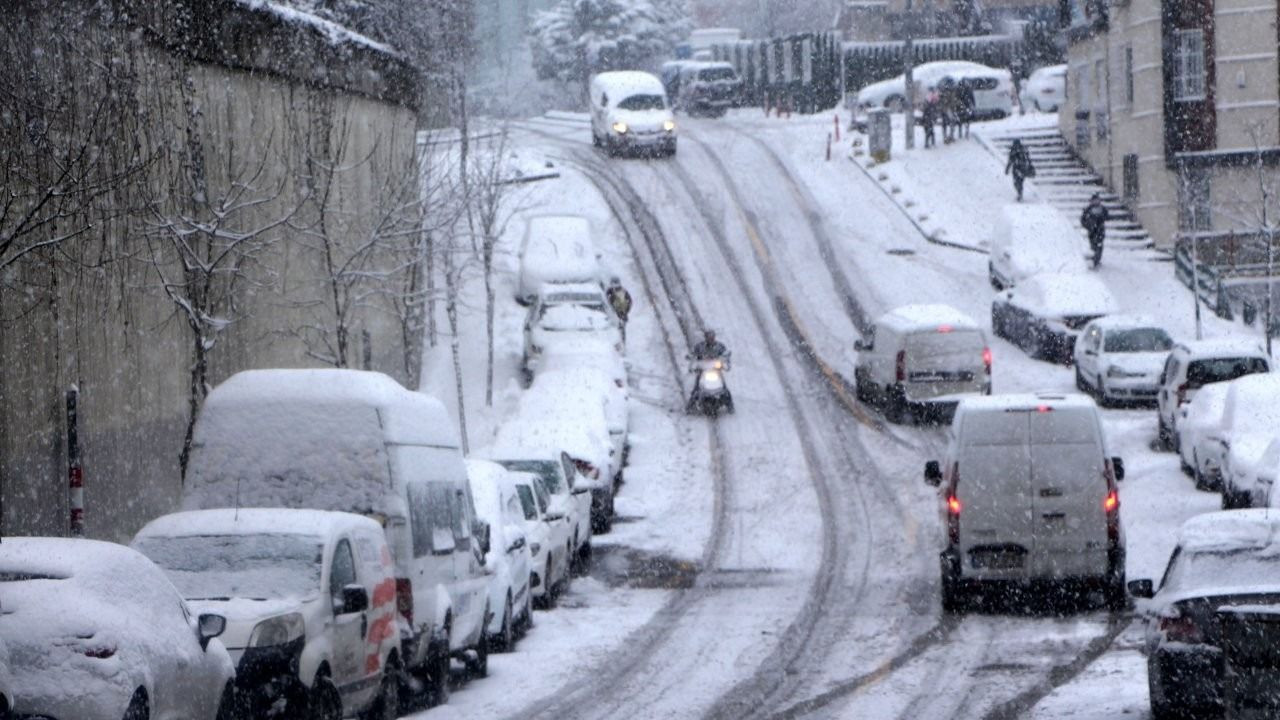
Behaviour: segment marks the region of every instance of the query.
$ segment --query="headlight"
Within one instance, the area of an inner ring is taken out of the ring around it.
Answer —
[[[629,128],[625,122],[616,122],[612,125],[612,129],[619,134],[626,134]]]
[[[303,636],[305,627],[301,614],[291,613],[261,621],[256,625],[251,634],[248,643],[248,647],[266,647],[282,645]]]
[[[663,128],[666,132],[671,133],[676,129],[676,125],[673,120],[665,120],[663,124]]]
[[[535,556],[539,554],[541,549],[541,545],[535,542],[530,544],[530,548],[531,554]]]
[[[1142,377],[1144,373],[1138,372],[1130,372],[1116,366],[1110,366],[1107,371],[1106,376],[1112,378],[1131,378]]]

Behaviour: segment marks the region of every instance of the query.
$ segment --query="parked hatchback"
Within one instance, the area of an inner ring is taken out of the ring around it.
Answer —
[[[1120,402],[1155,402],[1159,386],[1159,376],[1174,342],[1167,332],[1151,319],[1131,316],[1108,316],[1090,322],[1077,339],[1073,354],[1077,389],[1093,393],[1103,407]]]
[[[135,537],[131,546],[159,565],[195,611],[220,614],[228,619],[223,640],[237,666],[237,687],[249,717],[268,718],[278,712],[340,718],[362,712],[371,718],[396,718],[399,710],[399,645],[394,568],[381,525],[367,517],[346,513],[303,510],[242,508],[173,513],[149,522]]]
[[[1022,85],[1020,100],[1023,109],[1034,109],[1040,112],[1055,113],[1065,100],[1067,65],[1061,64],[1040,68],[1034,71]]]
[[[1177,343],[1169,354],[1159,380],[1158,402],[1158,440],[1167,448],[1172,448],[1177,436],[1178,408],[1192,399],[1199,388],[1212,383],[1232,380],[1249,374],[1270,372],[1272,362],[1257,341],[1237,339],[1212,339]]]
[[[1212,383],[1200,389],[1191,401],[1182,405],[1179,409],[1176,446],[1183,472],[1192,476],[1197,490],[1220,490],[1220,476],[1203,462],[1215,454],[1205,446],[1211,433],[1215,433],[1222,422],[1225,400],[1230,383]]]
[[[524,528],[530,552],[530,581],[531,595],[535,604],[543,608],[551,606],[559,593],[570,581],[571,554],[568,550],[570,523],[563,515],[552,511],[550,505],[550,496],[540,476],[534,473],[509,471],[509,476],[519,499],[524,519]],[[508,467],[517,466],[519,461],[508,462]],[[531,616],[529,624],[534,624]]]
[[[1031,277],[1014,288],[998,294],[992,303],[992,326],[994,335],[1007,339],[1024,350],[1029,357],[1056,362],[1070,362],[1078,334],[1090,321],[1116,312],[1117,306],[1105,284],[1093,275],[1057,273],[1047,273]]]
[[[941,555],[943,607],[949,611],[961,608],[970,596],[982,593],[984,588],[1069,583],[1100,590],[1110,608],[1121,609],[1125,603],[1125,544],[1116,483],[1124,477],[1120,459],[1108,457],[1101,421],[1095,402],[1082,395],[1017,394],[965,399],[960,403],[951,426],[949,446],[942,461],[930,461],[925,468],[925,482],[940,488],[946,543]]]
[[[478,515],[491,528],[490,547],[485,564],[489,577],[489,605],[493,609],[487,630],[491,647],[499,651],[512,651],[518,635],[530,624],[532,617],[532,597],[529,586],[531,569],[530,552],[526,538],[523,513],[515,486],[511,483],[505,468],[493,462],[476,459],[467,459],[467,470]]]

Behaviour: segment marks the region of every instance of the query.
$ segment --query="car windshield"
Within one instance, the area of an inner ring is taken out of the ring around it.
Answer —
[[[262,600],[285,598],[308,598],[319,594],[323,547],[321,538],[288,534],[230,534],[226,535],[166,536],[146,536],[135,540],[134,547],[162,568],[182,595],[190,600],[240,598]]]
[[[1240,549],[1218,551],[1180,552],[1169,567],[1161,589],[1179,593],[1201,589],[1246,587],[1266,583],[1279,587],[1275,578],[1280,577],[1280,554],[1274,548]]]
[[[664,97],[661,95],[647,94],[639,94],[629,96],[625,98],[616,105],[620,109],[634,111],[663,110],[666,106]]]
[[[723,81],[731,81],[736,80],[737,76],[733,68],[725,67],[720,68],[711,68],[700,70],[698,74],[699,80],[708,82]]]
[[[1232,380],[1250,374],[1267,372],[1267,362],[1261,358],[1249,358],[1219,358],[1195,360],[1190,363],[1187,370],[1187,383],[1194,389],[1206,384]]]
[[[554,461],[528,460],[506,460],[498,462],[509,470],[520,472],[527,472],[537,475],[543,482],[550,493],[558,493],[560,486],[559,463]]]
[[[1165,352],[1172,348],[1172,340],[1163,329],[1156,328],[1144,328],[1131,330],[1113,331],[1105,334],[1104,351],[1111,353]]]

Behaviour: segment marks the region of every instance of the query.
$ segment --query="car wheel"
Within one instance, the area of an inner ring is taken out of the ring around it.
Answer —
[[[329,677],[321,676],[316,678],[308,698],[308,720],[342,720],[343,712],[341,696],[337,688]]]
[[[484,678],[488,676],[489,645],[488,633],[482,627],[475,646],[472,650],[474,657],[469,656],[466,662],[469,678]],[[490,609],[486,606],[484,615],[488,616]]]
[[[1179,457],[1180,471],[1186,476],[1197,480],[1197,490],[1199,484],[1198,479],[1196,476],[1193,466],[1186,462],[1185,458],[1179,452]]]
[[[509,592],[504,605],[502,622],[498,634],[493,637],[492,647],[495,652],[509,652],[513,649],[515,641],[514,623],[511,597]]]
[[[447,704],[450,696],[450,681],[451,663],[447,647],[444,652],[439,653],[437,657],[431,662],[428,678],[427,689],[431,706],[439,706]]]
[[[1172,434],[1162,415],[1158,414],[1158,425],[1157,442],[1160,447],[1167,451],[1173,448],[1173,443]]]
[[[892,423],[899,424],[906,422],[907,412],[906,402],[905,398],[901,395],[891,386],[885,388],[885,396],[886,400],[885,411],[886,418]]]
[[[903,112],[906,106],[906,102],[904,97],[898,95],[894,95],[885,100],[884,107],[892,113],[896,113]]]
[[[1077,389],[1082,392],[1089,392],[1089,389],[1085,382],[1078,365],[1076,366],[1075,373],[1075,385]]]
[[[525,593],[525,601],[523,618],[520,624],[520,636],[524,637],[535,625],[533,610],[532,588],[528,588]]]
[[[541,603],[543,609],[550,609],[555,606],[557,598],[557,590],[559,583],[554,582],[553,568],[553,560],[549,551],[544,576],[544,591]]]
[[[855,396],[857,400],[868,405],[870,398],[870,394],[867,389],[867,383],[861,371],[855,369]]]
[[[401,708],[400,693],[400,678],[399,668],[389,662],[384,668],[378,696],[367,712],[362,714],[363,720],[395,720],[399,717]]]
[[[968,598],[961,581],[956,575],[955,571],[944,558],[941,562],[942,567],[941,574],[941,603],[944,613],[953,613],[962,612],[967,608]]]
[[[1195,489],[1202,491],[1211,491],[1214,489],[1210,480],[1200,469],[1200,465],[1198,461],[1198,456],[1193,450],[1192,466],[1191,468],[1192,476],[1195,482]]]
[[[127,707],[123,716],[123,720],[148,720],[150,716],[148,698],[146,692],[143,688],[138,688],[133,695]]]

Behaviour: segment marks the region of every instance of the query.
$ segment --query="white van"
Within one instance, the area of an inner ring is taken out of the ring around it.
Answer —
[[[941,555],[942,603],[947,612],[961,608],[971,591],[985,584],[1029,584],[1035,581],[1082,582],[1099,587],[1111,609],[1121,609],[1125,603],[1125,544],[1116,483],[1124,477],[1121,459],[1108,457],[1099,412],[1093,400],[1083,395],[1012,394],[962,400],[953,419],[945,459],[926,463],[925,482],[940,487],[946,539]]]
[[[1010,287],[1027,278],[1042,273],[1082,273],[1086,271],[1084,256],[1085,249],[1078,232],[1061,212],[1047,204],[1010,204],[1004,206],[995,226],[990,245],[989,276],[991,285],[998,290]]]
[[[590,79],[589,92],[593,145],[604,148],[611,156],[625,150],[673,156],[677,149],[676,127],[663,84],[658,78],[648,73],[635,71],[615,71],[596,74]]]
[[[937,304],[918,304],[899,307],[885,314],[876,321],[867,337],[854,343],[859,354],[855,368],[856,394],[861,401],[881,405],[891,421],[900,422],[915,419],[946,419],[962,397],[991,393],[991,355],[984,333],[973,319],[950,306]]]
[[[380,519],[394,560],[397,607],[401,618],[403,664],[410,670],[424,675],[438,701],[447,697],[449,657],[462,657],[480,674],[487,670],[487,577],[482,563],[487,547],[487,528],[476,519],[457,431],[441,402],[427,395],[410,391],[382,373],[340,369],[244,370],[211,391],[196,423],[183,503],[186,510],[238,507],[276,507],[347,511]]]
[[[399,711],[399,636],[393,563],[382,528],[373,520],[356,514],[310,510],[242,508],[171,513],[150,522],[135,536],[131,546],[160,566],[195,614],[213,613],[227,618],[221,639],[236,666],[236,688],[247,717],[269,717],[272,707],[283,702],[289,715],[306,716],[307,708],[332,707],[346,717],[359,713],[382,718]]]
[[[518,258],[520,273],[517,301],[527,305],[535,299],[544,283],[561,284],[589,283],[598,286],[601,281],[600,257],[592,240],[590,223],[585,217],[571,215],[544,215],[529,218]]]

